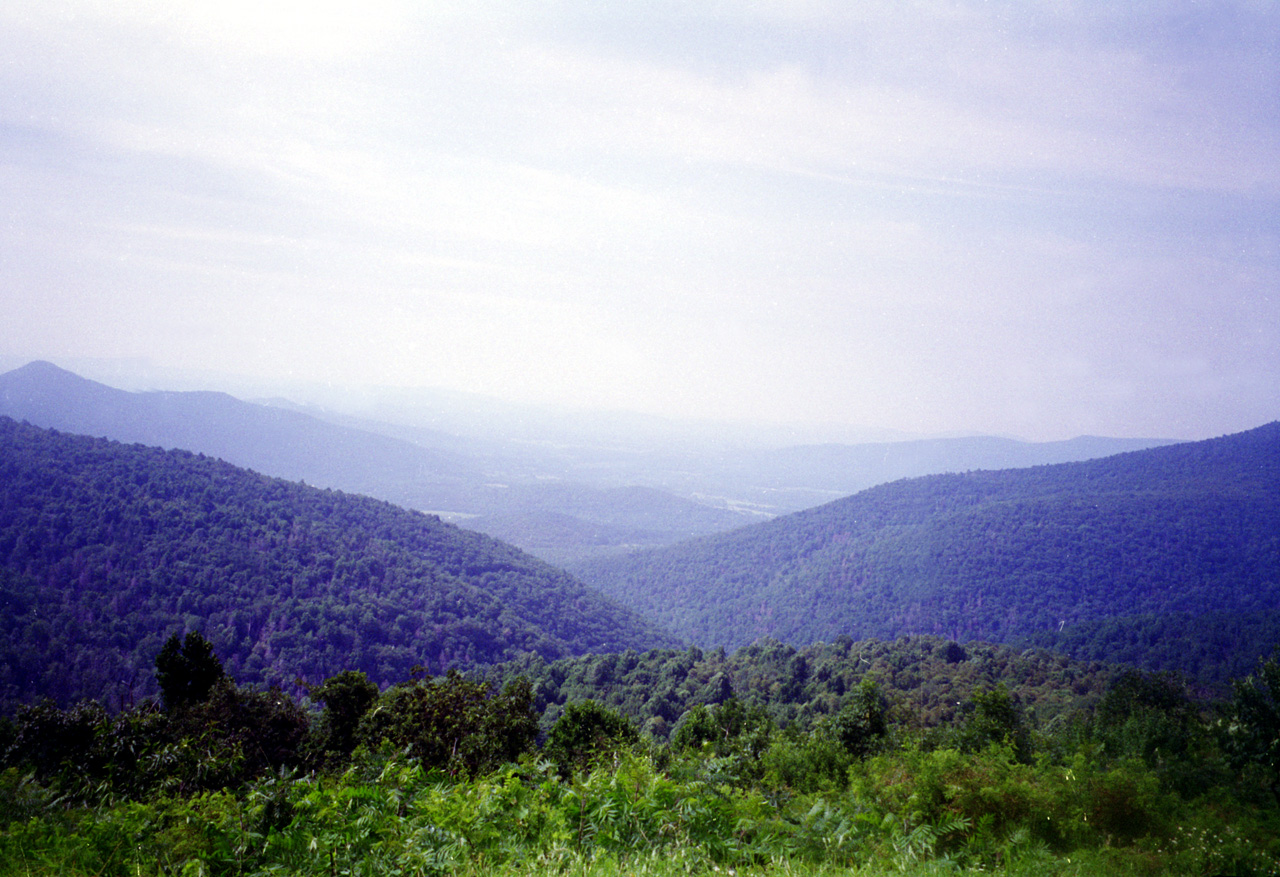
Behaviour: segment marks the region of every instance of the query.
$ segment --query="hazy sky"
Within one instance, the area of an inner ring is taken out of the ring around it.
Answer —
[[[1280,417],[1280,7],[1273,3],[899,2],[660,4],[518,3],[7,1],[0,6],[0,349],[6,361],[144,358],[158,367],[325,381],[446,387],[512,398],[697,417],[841,422],[925,432],[967,430],[1056,439],[1084,433],[1199,438],[1242,430]]]

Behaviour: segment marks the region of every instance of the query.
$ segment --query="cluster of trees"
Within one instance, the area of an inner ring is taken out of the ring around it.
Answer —
[[[55,782],[73,799],[137,797],[160,792],[186,794],[241,787],[255,779],[287,769],[321,770],[345,765],[358,746],[373,750],[385,746],[451,774],[488,771],[531,750],[539,735],[528,682],[515,681],[496,693],[489,683],[464,677],[456,669],[441,678],[419,677],[381,691],[362,671],[344,671],[310,688],[302,702],[278,687],[262,688],[238,685],[227,675],[210,642],[196,632],[169,638],[155,661],[159,698],[113,713],[98,701],[86,700],[64,710],[47,701],[19,708],[0,731],[4,763],[31,772],[38,781]]]
[[[468,873],[561,871],[683,873],[752,868],[802,874],[870,863],[902,872],[955,866],[1029,873],[1088,873],[1274,873],[1280,864],[1280,668],[1274,659],[1235,685],[1230,699],[1204,701],[1173,674],[1114,672],[1095,690],[1089,670],[1072,675],[1054,661],[1024,663],[938,640],[839,644],[804,653],[767,642],[725,657],[661,650],[582,665],[599,680],[590,699],[571,699],[540,721],[536,683],[521,675],[501,686],[458,672],[410,679],[381,691],[360,671],[343,671],[312,687],[301,703],[282,690],[233,684],[208,640],[193,633],[166,641],[155,663],[160,699],[114,713],[89,700],[69,709],[28,705],[0,724],[0,859],[23,873]],[[692,704],[661,739],[609,703],[641,667],[656,671],[675,663],[692,679],[704,663],[729,679],[727,697]],[[1006,676],[991,685],[981,682],[947,717],[909,717],[903,683],[924,688],[933,672],[982,681],[1002,665]],[[1075,706],[1042,712],[1028,693],[1049,691],[1054,675]],[[821,689],[795,683],[797,673],[845,680]]]
[[[48,696],[63,705],[108,692],[120,706],[154,693],[150,666],[167,636],[200,625],[236,677],[252,683],[289,685],[296,676],[318,680],[345,669],[359,669],[382,687],[405,677],[419,663],[435,672],[501,661],[530,651],[548,657],[674,644],[675,640],[564,573],[491,538],[376,500],[269,478],[202,456],[57,433],[0,419],[0,707]]]
[[[1280,582],[1280,423],[1214,440],[1138,451],[1101,460],[1015,470],[932,476],[883,485],[821,507],[694,543],[571,566],[582,579],[700,645],[742,646],[766,635],[799,645],[839,636],[891,638],[913,633],[1002,642],[1025,641],[1070,648],[1078,658],[1110,658],[1112,644],[1149,630],[1153,620],[1179,619],[1160,633],[1167,636],[1196,629],[1185,621],[1214,613],[1233,615],[1237,646],[1221,655],[1167,640],[1148,653],[1129,652],[1151,667],[1204,673],[1221,682],[1253,663],[1275,640]]]
[[[1018,649],[979,642],[961,644],[931,636],[912,636],[893,641],[839,639],[798,648],[768,638],[738,650],[663,649],[571,657],[550,662],[533,655],[478,671],[497,687],[520,677],[529,680],[545,731],[570,703],[592,699],[627,716],[651,738],[667,741],[681,718],[697,706],[712,707],[732,699],[763,714],[776,726],[809,728],[814,722],[837,715],[846,699],[866,677],[876,678],[885,690],[894,723],[919,730],[946,725],[957,718],[959,705],[970,700],[974,693],[1003,683],[1037,723],[1047,724],[1101,695],[1120,671],[1116,666],[1073,661],[1060,654],[1041,649]]]

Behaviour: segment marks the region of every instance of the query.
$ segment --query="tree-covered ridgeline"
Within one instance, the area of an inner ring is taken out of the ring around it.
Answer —
[[[0,874],[105,874],[779,874],[995,872],[1026,874],[1280,874],[1280,663],[1268,660],[1221,698],[1206,701],[1175,675],[1080,667],[1002,649],[917,638],[894,643],[839,643],[800,653],[771,642],[708,659],[669,650],[581,658],[572,670],[576,692],[552,720],[538,712],[535,682],[518,675],[502,686],[459,673],[411,678],[380,692],[360,671],[344,671],[312,687],[301,702],[279,689],[244,688],[227,676],[207,639],[192,632],[166,641],[155,666],[161,697],[115,713],[90,700],[64,710],[47,703],[22,708],[0,725]],[[663,740],[608,703],[634,683],[626,674],[703,660],[731,675],[727,698],[691,705]],[[788,686],[778,669],[797,666],[800,657],[845,690],[828,704],[832,689]],[[920,690],[966,690],[970,692],[952,713],[912,713],[932,699]],[[1038,702],[1057,693],[1050,710]]]
[[[1280,636],[1280,422],[1217,439],[1125,453],[1101,460],[1011,470],[932,476],[886,484],[811,510],[683,545],[572,566],[581,579],[701,646],[742,646],[766,635],[798,645],[846,636],[859,639],[931,634],[964,641],[1024,642],[1067,649],[1080,658],[1140,661],[1152,668],[1175,669],[1219,682],[1247,671]]]
[[[570,559],[626,549],[628,545],[661,545],[743,524],[746,516],[644,487],[604,487],[624,477],[622,472],[583,484],[557,452],[536,453],[527,460],[528,444],[451,436],[434,430],[403,429],[412,440],[378,433],[375,426],[349,420],[345,425],[298,410],[293,406],[245,402],[218,392],[127,392],[88,380],[49,363],[37,361],[0,375],[0,415],[65,432],[202,453],[268,475],[382,499],[407,508],[447,510],[467,515],[467,527],[514,544],[558,566]],[[551,483],[532,475],[552,471],[560,475]],[[587,468],[594,476],[601,461],[594,457]]]
[[[48,696],[65,705],[87,696],[110,698],[118,707],[154,692],[151,665],[168,635],[199,626],[233,675],[246,682],[288,685],[299,677],[315,683],[345,669],[361,670],[381,686],[406,677],[419,664],[434,672],[509,659],[531,651],[551,659],[574,654],[654,647],[675,641],[564,573],[496,540],[384,502],[265,477],[204,456],[57,433],[0,418],[0,706]]]

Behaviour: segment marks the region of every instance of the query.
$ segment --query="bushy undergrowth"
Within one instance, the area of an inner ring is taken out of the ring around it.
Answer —
[[[685,755],[663,770],[649,753],[621,750],[610,763],[565,778],[554,763],[530,756],[480,777],[451,777],[391,750],[362,754],[340,774],[270,775],[243,789],[66,807],[28,777],[11,768],[0,780],[0,804],[7,825],[0,835],[0,872],[7,874],[193,875],[340,874],[710,874],[949,873],[960,870],[1036,874],[1280,874],[1276,814],[1229,805],[1188,802],[1175,793],[1161,791],[1152,771],[1134,762],[1103,771],[1078,758],[1071,765],[1020,764],[1006,747],[994,746],[974,754],[909,747],[855,763],[845,790],[808,793],[739,781],[725,773],[724,758]]]
[[[838,706],[806,724],[777,725],[768,710],[731,699],[687,710],[667,740],[639,732],[630,717],[590,701],[565,708],[540,745],[530,685],[518,680],[499,690],[457,675],[413,681],[379,694],[360,674],[338,676],[315,690],[324,713],[309,713],[279,691],[253,692],[219,679],[190,703],[171,699],[114,716],[92,703],[64,711],[41,704],[0,725],[0,875],[461,875],[890,874],[999,873],[1037,875],[1280,875],[1280,800],[1277,795],[1280,675],[1268,661],[1259,676],[1241,682],[1232,703],[1198,704],[1170,677],[1123,677],[1099,704],[1047,729],[1036,726],[1002,687],[979,691],[949,725],[920,729],[894,724],[878,686],[865,679]]]

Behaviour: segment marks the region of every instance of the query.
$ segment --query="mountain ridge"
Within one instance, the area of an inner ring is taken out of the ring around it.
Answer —
[[[1033,635],[1043,645],[1081,625],[1143,614],[1200,616],[1209,611],[1274,612],[1280,609],[1280,422],[1240,434],[1131,452],[1103,459],[1009,470],[928,476],[881,485],[831,503],[728,533],[628,556],[570,565],[580,578],[702,646],[738,647],[764,635],[799,645],[841,636],[889,639],[917,633],[1000,642]]]
[[[0,375],[0,413],[47,428],[211,455],[267,475],[373,496],[404,506],[449,516],[455,522],[483,530],[486,520],[502,521],[504,515],[531,515],[548,508],[584,519],[585,524],[619,524],[630,537],[642,534],[646,544],[666,544],[699,533],[730,528],[751,518],[655,490],[651,507],[614,508],[602,517],[610,503],[601,488],[586,484],[542,483],[537,472],[495,473],[492,455],[476,457],[460,452],[465,440],[433,437],[449,448],[433,448],[347,422],[333,422],[298,409],[247,402],[217,391],[122,391],[82,377],[42,360]],[[671,527],[655,526],[652,517],[659,507],[673,518]],[[553,562],[576,554],[559,546],[543,558]],[[616,521],[619,512],[629,512],[633,520]],[[562,497],[571,492],[575,502],[565,507]],[[507,535],[498,525],[491,535]]]
[[[0,700],[48,696],[65,703],[94,692],[116,691],[122,700],[152,693],[149,668],[165,636],[199,628],[215,644],[234,676],[247,683],[291,683],[299,675],[315,683],[341,670],[360,669],[382,685],[404,680],[418,664],[434,672],[513,658],[528,651],[549,657],[675,644],[679,641],[555,568],[498,540],[380,500],[270,478],[210,457],[51,431],[0,417],[0,660]]]
[[[684,442],[670,447],[581,443],[565,444],[527,439],[454,436],[429,427],[379,422],[291,404],[245,402],[222,392],[119,391],[41,360],[0,375],[0,414],[71,432],[210,454],[265,474],[368,495],[434,514],[513,543],[558,566],[674,543],[705,534],[736,529],[768,517],[810,507],[901,476],[1056,461],[1159,442],[1141,439],[1075,439],[1057,443],[1031,443],[992,437],[925,439],[862,445],[829,444],[763,448],[724,441],[697,448]]]

